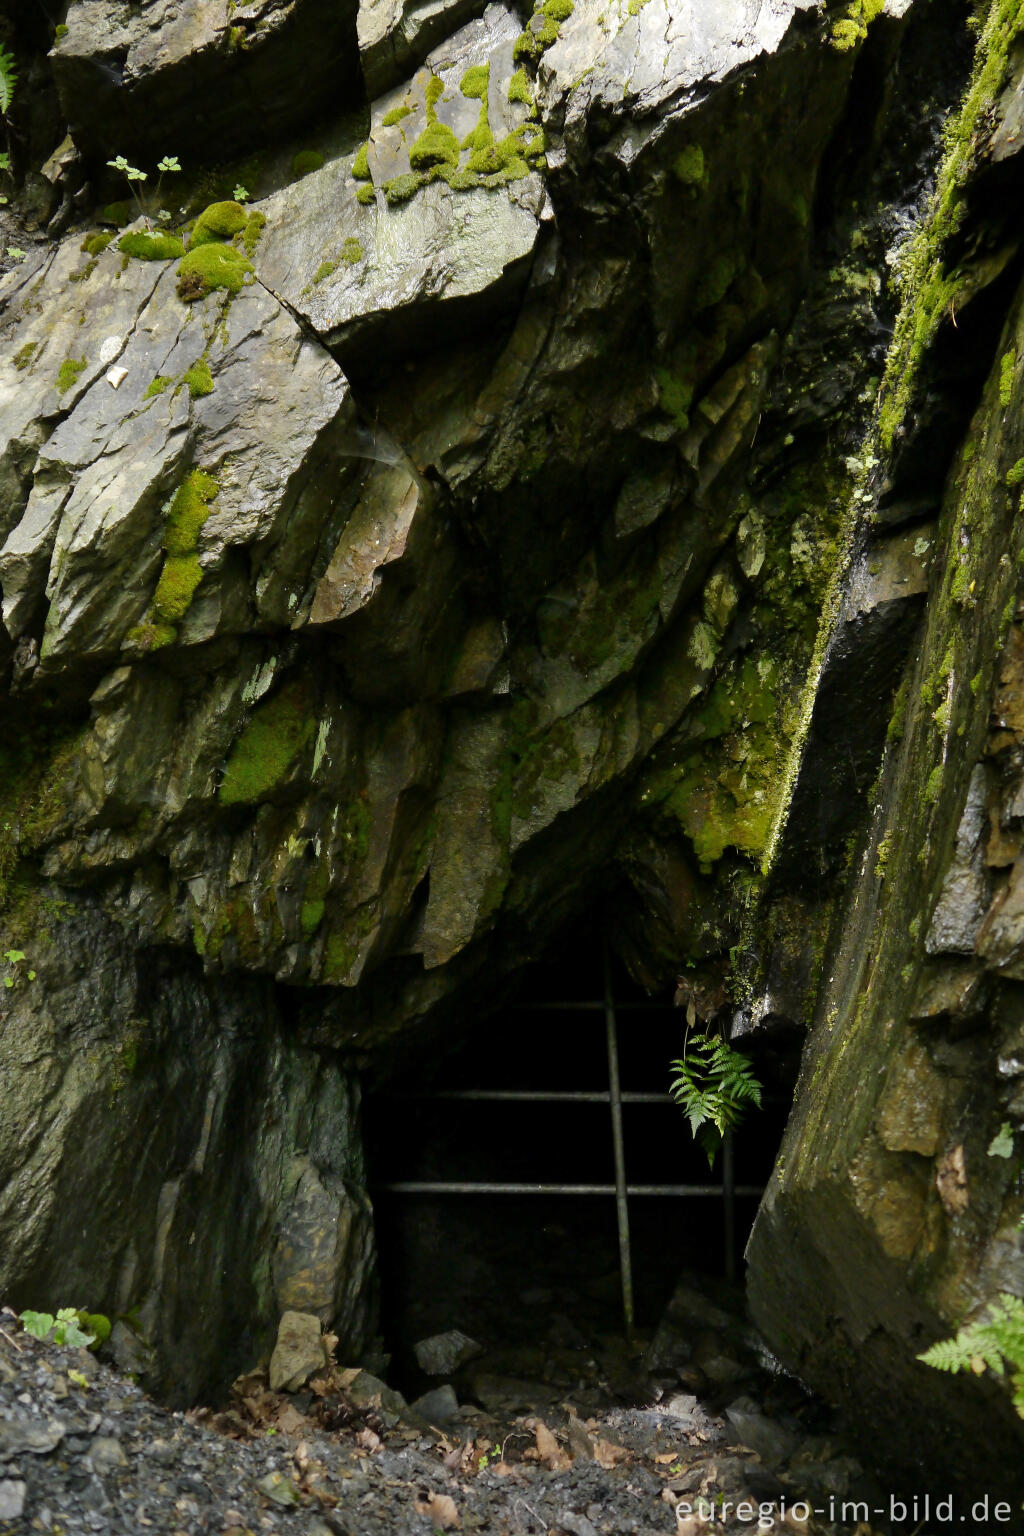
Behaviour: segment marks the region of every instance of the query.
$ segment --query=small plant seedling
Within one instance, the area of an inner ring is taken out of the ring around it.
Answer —
[[[107,165],[125,177],[131,194],[140,215],[151,228],[152,220],[138,189],[140,184],[148,181],[148,174],[139,168],[131,165],[123,154],[107,161]],[[158,176],[154,196],[154,203],[159,204],[164,175],[181,172],[181,166],[176,156],[164,156],[157,166]],[[170,214],[161,209],[156,216],[161,222],[169,222]]]
[[[702,1144],[712,1168],[723,1137],[738,1125],[748,1106],[761,1107],[762,1088],[748,1059],[722,1039],[687,1031],[682,1057],[671,1064],[674,1074],[670,1089],[673,1098],[683,1108],[695,1140]]]
[[[76,1347],[87,1347],[97,1342],[97,1334],[87,1333],[80,1325],[80,1312],[74,1308],[60,1308],[55,1315],[31,1311],[23,1311],[19,1317],[25,1331],[40,1340],[50,1340],[59,1346]]]
[[[237,184],[234,189],[232,196],[234,201],[243,204],[250,200],[251,195],[246,187],[241,184]]]

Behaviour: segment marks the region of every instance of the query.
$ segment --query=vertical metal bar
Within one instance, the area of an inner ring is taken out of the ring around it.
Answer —
[[[603,954],[604,976],[604,1009],[605,1013],[614,1162],[618,1233],[624,1321],[627,1337],[632,1338],[634,1330],[634,1305],[629,1218],[623,1134],[616,1017],[612,990],[610,958],[606,945]]]
[[[724,1229],[724,1266],[727,1280],[732,1283],[737,1279],[736,1231],[735,1206],[735,1171],[734,1142],[732,1132],[727,1132],[723,1138],[722,1155],[722,1178]]]

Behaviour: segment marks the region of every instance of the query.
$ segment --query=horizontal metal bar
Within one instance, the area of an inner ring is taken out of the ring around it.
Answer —
[[[392,1097],[413,1100],[442,1100],[580,1103],[610,1103],[609,1091],[584,1092],[580,1091],[488,1090],[467,1089],[455,1090],[412,1092]],[[670,1094],[652,1093],[623,1093],[620,1100],[624,1103],[674,1103]]]
[[[398,1181],[373,1186],[378,1192],[420,1194],[514,1194],[600,1196],[616,1195],[615,1184],[568,1184],[437,1181]],[[713,1197],[722,1198],[721,1182],[711,1185],[628,1185],[626,1193],[630,1196]],[[734,1189],[737,1196],[760,1197],[764,1192],[764,1186],[739,1185]]]

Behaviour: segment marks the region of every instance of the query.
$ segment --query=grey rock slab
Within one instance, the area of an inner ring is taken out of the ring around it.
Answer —
[[[45,1455],[54,1449],[64,1437],[65,1427],[59,1419],[44,1420],[16,1411],[12,1417],[0,1420],[0,1460],[9,1460],[24,1453],[35,1455]]]
[[[399,82],[420,63],[432,47],[484,8],[485,0],[362,0],[357,17],[357,32],[362,70],[368,93],[373,97]]]
[[[63,110],[77,144],[88,153],[122,153],[144,159],[143,168],[151,172],[154,161],[170,151],[184,158],[223,158],[291,131],[336,98],[357,90],[358,68],[354,34],[357,0],[192,0],[185,6],[174,0],[149,0],[144,8],[127,0],[73,0],[65,15],[67,30],[55,43],[50,59]]]
[[[87,1459],[93,1471],[102,1475],[130,1465],[118,1438],[110,1436],[98,1436],[92,1442]]]
[[[413,1411],[431,1424],[442,1424],[448,1422],[458,1410],[459,1405],[455,1390],[448,1384],[430,1390],[415,1400],[410,1406]]]
[[[27,1488],[25,1482],[13,1479],[0,1479],[0,1521],[13,1521],[20,1518],[24,1509]]]
[[[288,536],[323,517],[359,462],[345,457],[325,491],[314,474],[338,453],[334,437],[351,414],[347,382],[330,355],[301,333],[289,312],[255,281],[226,303],[221,292],[188,306],[177,296],[174,263],[127,263],[112,249],[102,253],[77,285],[68,331],[59,306],[48,306],[49,333],[35,312],[31,289],[15,294],[8,311],[15,324],[0,372],[0,433],[13,463],[26,457],[25,444],[45,436],[33,460],[28,497],[0,552],[5,624],[14,637],[35,623],[45,594],[47,606],[42,652],[44,673],[90,654],[116,652],[130,628],[146,615],[163,561],[162,540],[166,510],[175,491],[192,467],[214,475],[220,490],[199,536],[198,555],[203,575],[182,637],[194,642],[250,625],[253,609],[268,621],[290,625],[306,590],[316,540]],[[249,596],[239,599],[231,552],[243,545],[257,545]],[[205,356],[214,391],[192,400],[182,375]],[[54,382],[68,355],[87,364],[63,396]],[[67,242],[54,260],[56,274],[76,260],[77,242]],[[126,372],[117,390],[106,378],[113,360]],[[21,371],[11,361],[29,343],[38,343]],[[172,380],[162,393],[147,395],[156,377]]]
[[[282,1317],[269,1369],[270,1390],[294,1392],[300,1390],[313,1374],[324,1367],[326,1358],[322,1337],[320,1319],[314,1314],[289,1311]]]
[[[446,87],[436,106],[437,120],[451,127],[460,143],[479,121],[481,102],[461,95],[459,84],[469,65],[490,63],[491,73],[487,105],[491,130],[497,141],[526,119],[525,105],[507,101],[519,20],[504,6],[491,4],[483,17],[467,25],[432,53],[411,81],[373,102],[367,158],[377,193],[372,205],[359,204],[351,157],[336,159],[260,204],[268,223],[259,249],[259,277],[333,345],[366,348],[382,336],[407,340],[409,324],[437,329],[449,302],[501,296],[510,282],[517,284],[535,245],[546,196],[537,173],[499,187],[472,187],[454,192],[443,180],[424,186],[404,204],[389,205],[381,189],[389,179],[410,173],[409,148],[426,124],[425,88],[433,73]],[[401,108],[407,113],[399,122],[386,125],[383,119]],[[463,150],[460,169],[470,156]]]
[[[418,1365],[427,1375],[442,1376],[451,1375],[461,1366],[482,1353],[482,1346],[459,1329],[453,1329],[423,1339],[414,1344],[413,1351]]]

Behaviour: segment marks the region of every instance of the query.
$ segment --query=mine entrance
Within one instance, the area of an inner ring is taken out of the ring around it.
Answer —
[[[460,1047],[423,1063],[367,1102],[367,1145],[380,1258],[385,1346],[392,1354],[395,1380],[419,1387],[412,1355],[416,1340],[457,1327],[491,1350],[530,1351],[545,1337],[577,1342],[612,1335],[641,1342],[652,1333],[682,1270],[699,1271],[729,1288],[742,1268],[742,1250],[785,1123],[789,1095],[770,1082],[763,1111],[752,1113],[711,1169],[669,1094],[670,1064],[682,1049],[685,1021],[670,995],[650,998],[631,982],[622,967],[592,940],[537,968],[506,1006],[465,1031]]]

